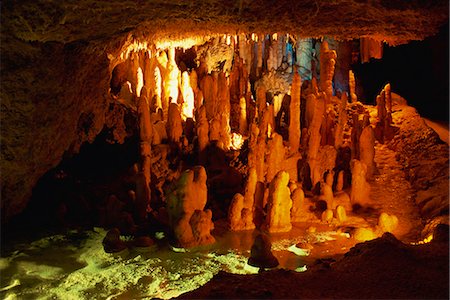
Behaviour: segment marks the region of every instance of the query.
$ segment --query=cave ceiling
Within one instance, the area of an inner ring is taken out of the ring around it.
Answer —
[[[25,41],[56,42],[68,43],[79,40],[86,41],[108,39],[128,32],[153,33],[163,34],[172,33],[188,33],[203,34],[208,32],[217,33],[255,32],[260,33],[286,32],[305,37],[320,37],[326,35],[339,39],[350,39],[362,36],[368,36],[394,44],[399,44],[414,40],[421,40],[428,36],[435,34],[448,17],[448,1],[442,0],[425,1],[417,0],[411,1],[389,0],[304,0],[300,1],[284,0],[279,1],[247,0],[234,1],[226,0],[189,1],[169,0],[155,0],[151,1],[141,0],[114,0],[94,1],[90,0],[70,1],[66,0],[54,1],[2,1],[2,32]]]

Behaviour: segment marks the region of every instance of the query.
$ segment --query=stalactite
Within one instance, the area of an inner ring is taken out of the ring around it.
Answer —
[[[260,77],[262,73],[263,59],[264,38],[264,35],[262,35],[258,37],[257,47],[256,66],[256,76],[259,77]]]
[[[356,93],[356,83],[354,74],[352,70],[349,70],[349,86],[350,102],[353,103],[354,103],[358,101]]]
[[[283,139],[282,136],[276,133],[272,133],[272,138],[268,142],[268,155],[266,160],[267,162],[267,167],[266,182],[271,182],[277,173],[283,169],[283,165],[285,160],[285,151],[283,143]]]
[[[157,57],[157,70],[155,76],[158,76],[158,71],[161,78],[161,104],[163,112],[163,120],[167,120],[169,105],[169,98],[168,91],[166,94],[166,78],[168,77],[167,72],[168,74],[168,61],[167,54],[165,51],[161,51]]]
[[[311,60],[313,56],[312,49],[313,49],[311,37],[306,39],[297,39],[296,46],[296,63],[298,67],[299,72],[303,80],[312,80],[311,64]]]
[[[268,207],[266,219],[264,223],[264,227],[270,232],[287,232],[292,229],[291,218],[290,213],[292,205],[292,201],[290,195],[290,191],[288,186],[289,180],[289,174],[284,171],[280,171],[271,182],[269,186]]]
[[[301,80],[300,76],[295,68],[291,88],[290,116],[289,131],[289,142],[291,151],[295,153],[298,151],[300,144],[300,135],[301,131],[300,124],[300,108]]]
[[[325,92],[326,96],[326,103],[328,103],[332,97],[333,91],[332,83],[334,72],[335,61],[337,57],[336,51],[329,49],[327,41],[323,41],[321,45],[320,52],[320,88],[322,92]]]
[[[364,37],[360,38],[360,53],[361,63],[365,63],[370,61],[370,58],[381,59],[383,55],[383,44],[381,41],[377,41],[371,38],[367,37]]]

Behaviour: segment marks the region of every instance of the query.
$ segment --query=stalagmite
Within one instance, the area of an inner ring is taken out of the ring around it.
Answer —
[[[292,205],[292,201],[290,197],[290,191],[288,186],[289,180],[289,174],[284,171],[280,171],[271,182],[269,187],[268,208],[266,219],[264,224],[269,232],[286,232],[290,231],[292,227],[290,217],[290,212]]]
[[[292,193],[292,197],[291,195],[292,201],[291,218],[291,222],[300,222],[305,220],[306,214],[305,199],[304,190],[303,192],[302,188],[298,187]]]
[[[322,200],[326,202],[327,204],[327,209],[331,209],[331,210],[335,209],[335,204],[334,197],[332,189],[332,186],[324,182],[321,182],[321,195],[319,196],[319,200]]]
[[[349,70],[349,88],[350,102],[353,103],[357,102],[358,101],[356,93],[356,83],[354,74],[352,70]]]
[[[203,94],[205,109],[206,107],[206,113],[208,121],[209,121],[214,117],[215,107],[215,100],[216,95],[214,89],[214,80],[212,75],[206,75],[201,81],[200,87]]]
[[[179,245],[183,247],[190,247],[212,243],[216,240],[210,233],[214,226],[211,220],[212,214],[210,210],[203,211],[207,201],[207,188],[206,183],[207,177],[205,169],[201,166],[197,166],[192,170],[187,170],[183,172],[173,188],[167,195],[167,210],[169,218],[169,224]]]
[[[289,142],[291,150],[294,153],[298,151],[300,144],[300,134],[301,130],[300,125],[300,104],[301,84],[301,80],[296,68],[295,67],[291,88],[290,116],[289,133]]]
[[[324,211],[323,212],[321,216],[321,218],[322,222],[331,223],[333,219],[333,210],[329,209],[328,209]]]
[[[332,83],[334,72],[335,61],[337,57],[336,51],[330,50],[327,41],[323,41],[320,48],[320,88],[322,92],[325,92],[326,96],[326,103],[328,103],[332,96],[333,92]]]
[[[169,103],[169,96],[168,89],[166,89],[166,79],[168,76],[168,61],[167,54],[165,51],[161,51],[157,57],[157,67],[155,71],[155,78],[158,84],[159,77],[158,79],[158,76],[160,76],[161,88],[161,104],[163,112],[163,120],[166,120],[168,115]]]
[[[370,203],[370,186],[366,180],[367,166],[363,163],[358,160],[353,159],[351,163],[352,182],[351,191],[351,196],[350,200],[352,205],[358,204],[362,206],[366,205]]]
[[[279,265],[278,259],[271,253],[271,243],[268,237],[262,234],[258,234],[255,239],[254,243],[251,248],[251,255],[247,263],[252,266],[257,267],[261,269],[269,268],[273,268]]]
[[[367,170],[366,177],[368,180],[371,179],[373,174],[375,170],[375,164],[374,160],[375,156],[375,134],[373,128],[369,125],[363,129],[359,139],[360,161],[367,166]]]
[[[312,120],[310,126],[308,130],[310,136],[308,144],[307,160],[310,167],[311,173],[311,179],[314,186],[319,180],[320,182],[320,177],[318,178],[314,176],[313,172],[316,168],[318,156],[318,152],[320,145],[321,136],[320,135],[320,128],[322,123],[324,111],[324,104],[325,106],[324,99],[324,95],[323,93],[317,98],[311,98],[314,104],[314,111]]]
[[[176,143],[180,142],[180,136],[181,138],[183,132],[182,125],[181,115],[180,113],[178,104],[174,103],[170,103],[168,114],[167,127],[167,131],[168,137],[170,141]]]
[[[272,139],[268,143],[268,150],[267,165],[268,165],[267,169],[266,182],[271,182],[277,173],[282,170],[285,159],[285,150],[283,144],[283,140],[282,136],[276,133],[272,133]]]
[[[138,209],[137,214],[139,221],[142,222],[146,217],[147,211],[150,207],[151,194],[150,190],[151,172],[151,152],[152,130],[151,118],[147,98],[145,96],[138,98],[138,108],[140,136],[140,151],[141,159],[140,170],[137,182],[137,192],[136,196],[137,208]]]
[[[231,231],[250,230],[254,229],[255,227],[253,220],[252,208],[245,208],[245,202],[244,198],[241,194],[237,193],[233,198],[230,204],[228,214],[228,218],[229,226]]]
[[[257,116],[259,120],[261,120],[263,116],[263,112],[265,109],[267,105],[266,98],[266,88],[262,84],[258,86],[256,90],[256,98],[257,112]]]
[[[392,96],[390,83],[389,83],[385,85],[384,89],[385,93],[385,97],[386,107],[388,118],[389,116],[391,121],[392,119],[392,117],[390,116],[392,112]]]
[[[218,74],[217,81],[218,90],[217,93],[217,105],[215,115],[215,117],[219,118],[221,123],[220,130],[220,139],[226,150],[231,143],[230,113],[230,92],[228,87],[227,80],[225,73],[221,72]]]
[[[254,204],[255,206],[254,200],[255,202],[255,196],[257,185],[257,176],[256,169],[252,168],[250,168],[248,172],[248,176],[245,188],[244,195],[244,207],[248,208],[253,210]]]
[[[198,112],[197,127],[197,138],[199,150],[199,154],[203,152],[207,146],[209,142],[209,124],[206,115],[206,109],[203,105],[199,108]]]

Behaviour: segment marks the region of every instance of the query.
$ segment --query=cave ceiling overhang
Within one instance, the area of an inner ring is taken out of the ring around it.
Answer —
[[[412,40],[421,40],[436,33],[441,25],[448,21],[448,1],[439,0],[427,1],[414,0],[410,1],[390,0],[313,0],[299,1],[285,0],[279,1],[247,0],[233,1],[227,0],[189,1],[163,0],[157,1],[135,0],[118,0],[98,1],[86,0],[74,1],[64,0],[54,1],[2,1],[2,32],[24,41],[53,42],[69,43],[75,41],[110,40],[129,33],[153,37],[157,36],[222,33],[267,33],[282,32],[294,34],[301,37],[314,37],[331,36],[339,40],[346,40],[366,36],[395,45],[405,43]]]

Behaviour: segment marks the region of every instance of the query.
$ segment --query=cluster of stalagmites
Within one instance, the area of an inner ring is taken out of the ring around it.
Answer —
[[[240,192],[230,196],[227,215],[229,229],[233,231],[260,229],[269,232],[286,232],[292,230],[292,223],[319,219],[328,223],[341,224],[347,221],[348,213],[354,205],[363,206],[370,205],[370,181],[376,172],[374,160],[376,139],[383,142],[392,138],[392,104],[389,84],[377,98],[378,118],[375,129],[370,123],[369,114],[356,99],[354,75],[350,73],[350,105],[346,90],[339,97],[333,94],[332,82],[337,54],[323,41],[320,51],[321,72],[319,83],[306,67],[300,51],[305,47],[304,43],[292,42],[288,36],[254,37],[239,35],[235,39],[221,38],[202,46],[202,56],[197,58],[197,67],[188,69],[184,63],[176,62],[175,49],[132,52],[129,57],[116,67],[112,85],[116,97],[125,104],[137,109],[139,119],[141,159],[137,171],[135,198],[138,222],[142,222],[150,212],[170,227],[170,234],[178,246],[189,247],[214,243],[212,210],[204,207],[215,207],[210,198],[213,186],[224,186],[243,175],[245,180]],[[279,94],[269,93],[262,80],[256,82],[253,94],[250,82],[269,74],[275,74],[276,70],[288,73],[292,79],[290,89]],[[247,139],[239,159],[246,161],[245,173],[238,176],[228,167],[221,167],[219,161],[228,151],[233,149],[237,138]],[[232,49],[231,62],[212,67],[208,60],[213,61],[219,46]],[[191,158],[173,167],[167,161],[173,153]],[[392,231],[395,226],[384,215],[379,225],[380,231]],[[163,203],[156,212],[151,210],[155,203]],[[155,188],[160,199],[151,199]],[[303,85],[301,75],[307,80]]]

